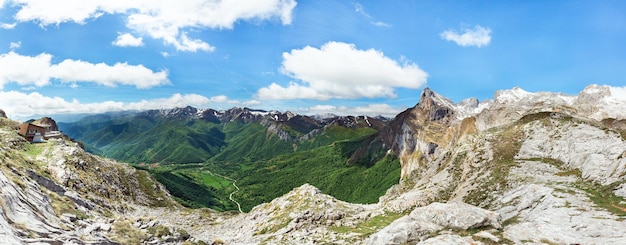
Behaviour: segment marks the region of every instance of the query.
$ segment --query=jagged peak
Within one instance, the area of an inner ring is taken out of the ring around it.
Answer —
[[[427,87],[423,89],[418,106],[419,106],[424,109],[429,109],[432,104],[435,103],[441,106],[444,106],[452,109],[454,107],[454,103],[450,100],[449,99],[444,97],[436,92]]]
[[[503,104],[508,103],[514,103],[525,99],[531,97],[529,96],[533,96],[534,93],[528,92],[517,86],[512,89],[506,90],[499,90],[495,92],[494,96],[494,100],[495,102]]]
[[[610,95],[611,93],[611,87],[605,85],[591,84],[584,88],[579,94],[596,94],[600,93],[606,95]]]
[[[457,104],[456,104],[449,99],[437,93],[429,88],[425,88],[422,93],[417,107],[423,110],[429,111],[429,119],[432,121],[441,119],[449,115],[453,115],[456,119],[460,120],[466,117],[472,116],[479,113],[484,109],[488,107],[489,103],[482,103],[476,98],[469,98],[464,100]]]

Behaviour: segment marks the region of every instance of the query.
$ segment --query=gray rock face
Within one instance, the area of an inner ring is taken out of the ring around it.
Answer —
[[[6,113],[5,114],[4,110],[0,109],[0,118],[7,118]]]
[[[480,208],[467,204],[459,202],[445,203],[436,203],[436,202],[424,207],[415,208],[410,214],[395,221],[380,231],[374,234],[368,239],[367,244],[397,244],[412,243],[426,239],[436,232],[444,229],[463,230],[474,228],[482,228],[486,227],[501,228],[500,217],[498,213]],[[432,244],[434,243],[428,242],[424,244]]]
[[[524,129],[527,135],[516,158],[521,159],[544,158],[557,159],[564,163],[566,169],[579,169],[582,173],[582,177],[587,180],[595,181],[605,185],[621,180],[626,179],[623,173],[626,172],[626,158],[623,157],[626,152],[626,144],[619,134],[594,127],[584,123],[572,122],[561,123],[556,121],[560,119],[550,119],[553,123],[545,124],[547,123],[535,122],[527,125]]]
[[[621,220],[616,216],[606,211],[594,207],[593,203],[587,198],[585,193],[581,193],[577,191],[563,191],[539,185],[524,185],[505,193],[500,201],[508,204],[497,211],[507,219],[511,219],[510,224],[504,228],[504,236],[516,243],[524,241],[564,244],[626,244],[626,237],[624,231],[626,227],[626,221]]]

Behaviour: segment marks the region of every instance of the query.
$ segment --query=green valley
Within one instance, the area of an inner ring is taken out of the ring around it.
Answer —
[[[237,210],[237,205],[229,198],[236,189],[232,182],[236,180],[240,190],[232,195],[245,212],[258,204],[270,201],[305,183],[319,187],[322,191],[339,199],[355,203],[374,203],[392,185],[398,183],[400,174],[400,162],[394,155],[386,155],[386,150],[380,145],[371,145],[385,122],[376,119],[364,117],[341,117],[322,119],[272,112],[262,113],[244,108],[235,108],[228,111],[202,111],[188,107],[173,109],[179,111],[151,111],[108,117],[89,117],[74,123],[59,123],[66,134],[82,142],[87,150],[128,163],[139,169],[146,170],[167,188],[177,201],[188,207],[207,207],[222,211]]]

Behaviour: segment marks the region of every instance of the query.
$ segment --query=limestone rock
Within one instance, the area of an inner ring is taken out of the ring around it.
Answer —
[[[535,122],[527,125],[524,129],[527,135],[516,158],[521,159],[541,158],[556,159],[563,162],[565,169],[579,169],[584,179],[595,181],[606,185],[616,181],[625,179],[622,173],[626,172],[626,158],[622,157],[626,149],[626,144],[618,133],[610,132],[589,125],[585,123],[571,122],[562,123],[558,122],[551,123],[547,125],[540,122]],[[561,119],[549,119],[555,121],[557,121]]]
[[[415,208],[410,214],[395,221],[391,224],[373,235],[368,239],[367,244],[396,244],[411,243],[423,240],[427,238],[436,232],[444,229],[463,230],[486,227],[501,228],[500,215],[495,212],[486,210],[467,204],[459,202],[445,203],[436,203],[436,202],[424,207]]]
[[[450,234],[446,234],[442,235],[426,239],[426,240],[418,242],[417,245],[448,245],[469,244],[476,244],[476,242],[470,237],[462,237],[458,235]]]

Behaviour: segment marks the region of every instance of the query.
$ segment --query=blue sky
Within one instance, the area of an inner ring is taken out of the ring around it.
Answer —
[[[236,106],[312,114],[331,113],[340,114],[393,115],[418,102],[421,89],[427,86],[456,102],[469,97],[491,99],[495,91],[519,86],[528,91],[551,91],[576,94],[589,84],[626,86],[626,1],[330,1],[266,0],[216,1],[194,0],[161,1],[81,0],[38,1],[34,0],[0,0],[0,107],[12,118],[25,119],[33,115],[100,112],[120,110],[168,108],[187,105],[203,108],[227,109]]]

